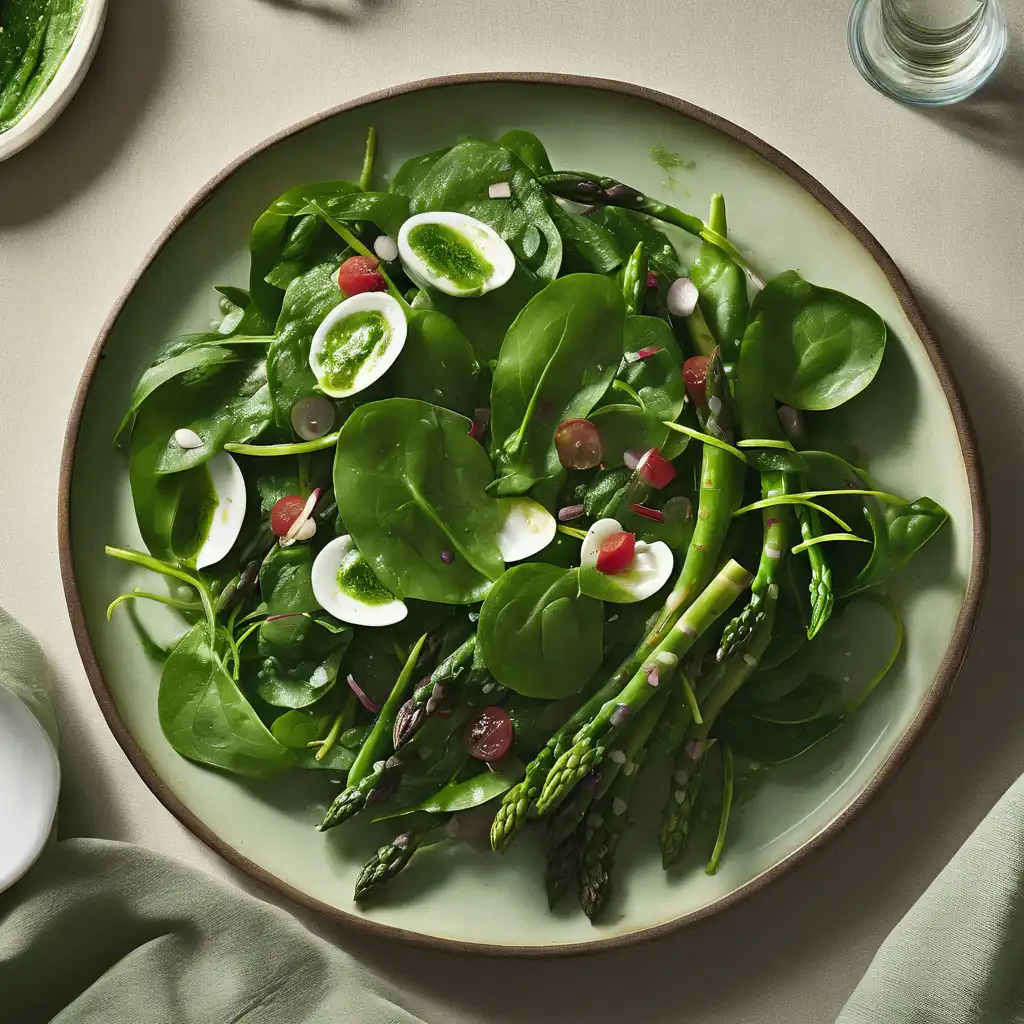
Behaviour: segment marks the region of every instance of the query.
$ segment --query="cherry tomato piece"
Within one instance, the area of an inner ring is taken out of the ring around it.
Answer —
[[[464,742],[467,750],[472,757],[487,762],[497,762],[509,751],[513,743],[515,734],[514,726],[509,716],[501,707],[491,706],[479,710],[467,723],[464,734]]]
[[[660,455],[660,450],[655,448],[648,451],[640,458],[635,471],[654,489],[662,489],[675,478],[676,472],[671,462]]]
[[[340,290],[349,298],[359,293],[387,290],[387,283],[378,268],[380,263],[375,258],[356,255],[345,260],[339,268],[337,279]]]
[[[612,534],[603,541],[599,548],[596,563],[596,569],[600,572],[610,575],[622,572],[633,562],[635,554],[635,534],[623,531]]]
[[[285,536],[293,524],[303,511],[307,500],[297,495],[288,495],[279,499],[273,507],[271,515],[271,528],[273,533],[279,537]]]
[[[706,384],[706,379],[708,356],[698,355],[689,358],[684,362],[682,371],[687,393],[694,406],[698,408],[703,408],[707,407]]]
[[[565,469],[582,470],[594,468],[601,463],[603,456],[603,443],[597,427],[591,422],[585,419],[570,419],[562,423],[555,431],[554,440],[560,463]]]

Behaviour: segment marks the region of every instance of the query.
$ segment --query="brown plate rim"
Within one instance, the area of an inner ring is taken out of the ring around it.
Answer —
[[[896,773],[933,720],[964,661],[978,617],[988,563],[988,515],[981,461],[976,438],[953,371],[902,273],[875,237],[832,193],[796,163],[752,133],[703,108],[663,92],[616,80],[556,73],[486,72],[435,77],[390,87],[328,109],[276,133],[238,157],[197,192],[154,243],[111,311],[89,356],[73,402],[61,458],[58,503],[59,558],[64,591],[76,643],[98,705],[121,748],[152,793],[195,836],[243,873],[301,906],[364,933],[430,949],[487,956],[533,958],[580,955],[626,948],[672,933],[731,907],[783,876],[845,828],[855,816],[877,796]],[[554,946],[495,945],[431,936],[360,917],[314,898],[274,876],[224,842],[183,803],[158,776],[128,730],[105,683],[89,635],[77,582],[71,543],[70,515],[71,487],[78,435],[89,389],[114,324],[145,271],[174,234],[225,181],[251,159],[282,140],[346,111],[410,93],[455,86],[494,83],[521,83],[586,88],[643,99],[703,123],[749,148],[783,171],[829,211],[866,248],[889,281],[907,317],[923,343],[945,394],[956,428],[971,495],[973,539],[972,562],[961,612],[944,658],[918,714],[881,767],[857,797],[823,829],[787,857],[727,895],[676,920],[625,934]]]

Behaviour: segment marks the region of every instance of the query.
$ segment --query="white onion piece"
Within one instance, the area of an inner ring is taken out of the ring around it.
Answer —
[[[600,547],[611,535],[623,531],[619,521],[609,518],[597,521],[591,526],[581,547],[580,590],[583,594],[614,603],[634,603],[650,597],[666,584],[672,573],[674,559],[671,549],[661,541],[650,543],[636,540],[633,562],[621,572],[611,575],[599,572],[596,567]]]
[[[180,428],[175,431],[173,436],[176,444],[181,448],[187,450],[197,449],[203,446],[203,440],[195,431],[189,428]]]
[[[503,559],[506,563],[520,561],[546,548],[555,539],[557,524],[555,518],[539,503],[529,498],[515,497],[498,499],[505,510],[505,515],[496,540]]]
[[[509,182],[500,182],[491,184],[488,188],[488,196],[492,199],[507,199],[511,197],[511,188]]]
[[[699,296],[697,288],[689,278],[682,277],[675,280],[668,289],[666,303],[670,314],[676,317],[686,317],[691,315],[696,307]]]
[[[227,452],[220,452],[205,463],[210,476],[217,503],[212,516],[208,533],[196,557],[196,567],[200,569],[217,563],[228,554],[237,539],[242,527],[246,509],[246,487],[244,478],[236,462]]]
[[[376,255],[380,260],[390,263],[397,259],[399,254],[398,244],[395,239],[388,235],[380,235],[375,240],[373,244],[373,248]]]

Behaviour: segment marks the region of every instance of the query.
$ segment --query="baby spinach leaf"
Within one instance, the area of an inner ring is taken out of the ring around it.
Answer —
[[[654,221],[642,214],[613,206],[597,206],[587,216],[594,223],[605,228],[618,240],[620,251],[626,254],[632,253],[642,241],[647,252],[649,267],[669,282],[683,275],[682,265],[677,252],[667,235],[659,229]]]
[[[355,758],[355,751],[340,740],[334,743],[325,757],[320,760],[316,759],[316,749],[309,745],[324,739],[333,725],[336,715],[332,712],[321,714],[300,710],[289,710],[274,720],[271,729],[273,735],[282,745],[295,752],[297,767],[315,770],[348,771]]]
[[[309,352],[313,336],[325,316],[344,299],[333,277],[338,265],[328,261],[295,278],[288,286],[277,322],[276,336],[267,353],[267,377],[274,415],[279,426],[290,427],[291,407],[300,399],[316,394],[316,378],[309,366]]]
[[[497,140],[497,144],[511,151],[528,167],[532,174],[538,177],[543,175],[552,173],[552,166],[545,147],[539,138],[532,132],[521,129],[512,129],[504,134]]]
[[[585,216],[566,211],[552,197],[548,197],[549,211],[553,221],[561,235],[563,243],[563,271],[609,273],[622,265],[626,257],[614,235],[608,229]]]
[[[867,497],[864,511],[873,533],[873,547],[867,563],[853,581],[843,590],[843,597],[880,585],[896,574],[910,559],[942,526],[949,518],[948,512],[929,497],[922,497],[912,502],[900,505],[880,502]]]
[[[421,181],[435,164],[449,151],[450,147],[446,147],[432,152],[412,157],[403,163],[392,177],[390,185],[390,191],[411,199]]]
[[[843,293],[809,284],[796,271],[788,271],[771,280],[753,302],[751,315],[760,320],[768,340],[767,366],[777,400],[799,409],[824,410],[836,408],[857,395],[869,385],[880,367],[886,340],[886,326],[880,316],[863,303]]]
[[[518,259],[541,277],[550,280],[557,276],[562,258],[561,237],[548,211],[546,192],[519,158],[502,146],[481,140],[469,139],[455,146],[436,161],[421,179],[411,197],[410,211],[414,214],[430,211],[456,211],[475,217],[492,227],[508,244]],[[510,198],[492,199],[488,196],[489,185],[507,182],[511,191]]]
[[[370,222],[376,225],[382,233],[397,236],[402,224],[409,217],[409,200],[397,192],[350,192],[314,198],[325,211],[337,220],[344,222]],[[316,212],[314,207],[307,205],[299,212],[307,214]]]
[[[307,207],[311,201],[326,202],[359,190],[358,184],[350,181],[328,181],[303,185],[289,190],[275,200],[257,220],[250,234],[249,243],[251,264],[249,288],[252,302],[243,321],[253,334],[258,330],[270,330],[277,319],[283,299],[281,290],[267,282],[266,277],[281,260],[281,255],[287,241],[291,220]]]
[[[392,373],[396,395],[435,404],[472,418],[474,409],[486,405],[487,393],[482,372],[471,345],[452,320],[441,313],[431,310],[413,309],[407,316],[408,331],[405,345]]]
[[[699,254],[690,271],[690,278],[698,289],[700,309],[716,343],[720,346],[723,360],[727,367],[734,366],[739,357],[739,349],[748,320],[749,304],[745,274],[738,264],[713,244],[703,242]]]
[[[333,688],[337,680],[339,667],[350,633],[344,635],[343,642],[323,658],[285,659],[272,655],[263,659],[257,671],[256,690],[261,699],[274,706],[295,709],[305,708],[317,702]]]
[[[459,328],[470,342],[479,360],[486,364],[496,359],[507,331],[522,309],[541,289],[544,282],[518,263],[512,277],[505,285],[481,296],[470,298],[456,298],[433,289],[422,292],[415,305],[422,308],[432,308],[448,316]]]
[[[478,631],[479,650],[487,668],[501,684],[527,697],[556,699],[578,692],[594,674],[602,662],[603,603],[579,593],[578,572],[540,563],[528,563],[511,568],[494,584],[481,609]]]
[[[583,273],[553,281],[528,303],[507,332],[494,373],[491,396],[493,446],[499,474],[498,494],[522,494],[539,481],[557,476],[561,469],[553,441],[555,428],[566,419],[586,417],[605,393],[618,368],[623,352],[624,303],[621,292],[612,279]]]
[[[339,513],[362,555],[387,589],[403,597],[449,604],[473,603],[481,599],[504,568],[496,539],[501,520],[500,505],[485,490],[493,477],[490,464],[482,447],[468,433],[468,420],[452,412],[414,399],[394,398],[359,406],[342,427],[335,451],[334,484]],[[442,552],[454,557],[442,561]]]
[[[312,620],[299,613],[309,613],[322,611],[312,591],[311,576],[314,552],[311,544],[297,544],[284,548],[275,544],[261,564],[259,577],[260,589],[268,617],[286,615],[290,617],[262,623],[259,633],[261,654],[282,653],[294,655],[318,628]],[[330,645],[326,639],[330,633],[323,632],[323,651]]]
[[[210,644],[207,624],[203,622],[195,625],[183,636],[164,663],[158,694],[158,715],[164,734],[176,751],[191,760],[245,776],[258,778],[273,775],[294,764],[295,755],[275,739],[246,699]]]

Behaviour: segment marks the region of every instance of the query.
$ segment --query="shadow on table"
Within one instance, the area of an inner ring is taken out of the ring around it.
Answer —
[[[359,22],[370,15],[374,9],[378,9],[391,4],[395,0],[319,0],[260,0],[265,4],[292,12],[311,16],[325,22],[343,25]]]
[[[52,127],[30,147],[0,165],[0,227],[29,223],[66,205],[100,175],[127,144],[157,88],[167,48],[169,0],[111,0],[105,30],[93,65],[73,100]]]
[[[635,1020],[650,1024],[748,1020],[750,1008],[762,1001],[766,1011],[757,1024],[832,1020],[850,993],[836,989],[836,977],[860,976],[888,932],[921,893],[920,879],[934,877],[1024,766],[1024,748],[1019,566],[1024,563],[1024,536],[1018,527],[1022,494],[1020,467],[1024,462],[1024,413],[1010,376],[971,346],[971,319],[975,314],[919,289],[917,295],[953,363],[978,434],[990,502],[992,549],[986,599],[968,662],[936,723],[886,791],[844,832],[790,875],[730,910],[677,935],[624,951],[565,960],[525,962],[464,957],[401,948],[387,942],[336,931],[335,939],[399,988],[453,1010],[452,1020],[539,1021],[572,1024]]]
[[[1024,44],[1013,41],[1000,67],[990,82],[975,95],[960,103],[945,107],[919,109],[923,115],[993,151],[1001,153],[1020,163],[1024,163]]]

